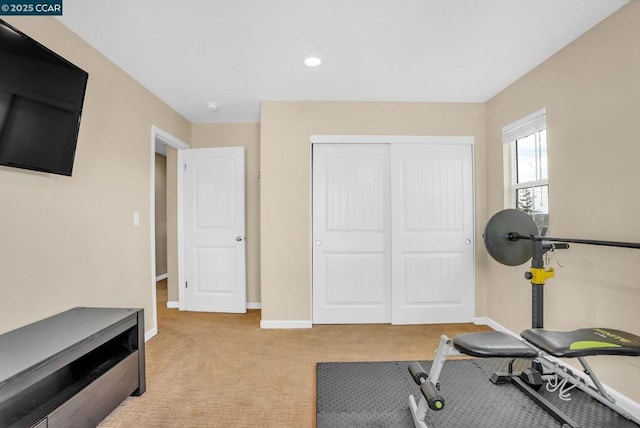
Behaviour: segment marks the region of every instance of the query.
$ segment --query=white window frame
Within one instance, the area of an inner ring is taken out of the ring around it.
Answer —
[[[503,143],[509,146],[510,158],[509,168],[510,172],[510,196],[509,200],[510,207],[517,208],[517,191],[524,188],[531,188],[541,186],[548,186],[549,182],[548,178],[535,180],[519,183],[517,181],[517,170],[516,141],[537,133],[546,129],[546,109],[543,108],[525,117],[502,128]],[[535,144],[539,144],[538,138]]]

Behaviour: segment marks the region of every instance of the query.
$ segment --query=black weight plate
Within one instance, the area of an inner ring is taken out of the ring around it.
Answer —
[[[528,261],[532,256],[532,244],[530,240],[526,239],[522,239],[515,241],[508,240],[507,235],[511,232],[515,232],[522,235],[538,235],[538,231],[537,226],[532,218],[524,212],[514,209],[505,209],[495,214],[487,223],[483,234],[485,246],[489,254],[497,261],[502,264],[512,266],[520,265]]]

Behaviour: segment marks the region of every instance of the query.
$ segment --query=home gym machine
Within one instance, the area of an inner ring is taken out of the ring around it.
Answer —
[[[537,226],[531,217],[522,211],[508,209],[496,213],[486,225],[483,236],[486,250],[497,262],[510,266],[520,265],[531,259],[531,268],[524,274],[532,286],[532,328],[523,331],[520,338],[499,331],[462,334],[450,339],[443,335],[428,375],[417,362],[410,363],[408,368],[414,381],[420,386],[421,396],[418,401],[410,394],[409,404],[415,426],[419,428],[428,428],[425,419],[429,410],[440,411],[445,408],[445,400],[440,394],[438,381],[447,356],[464,355],[480,358],[501,358],[510,359],[507,372],[494,373],[490,379],[494,384],[511,383],[526,394],[557,421],[562,428],[576,428],[580,425],[537,392],[546,382],[548,391],[559,391],[560,399],[568,399],[571,390],[575,388],[580,390],[632,421],[640,425],[640,418],[623,410],[606,390],[586,361],[585,357],[599,355],[640,356],[640,337],[627,332],[606,328],[585,328],[566,332],[543,329],[543,287],[547,279],[554,277],[554,269],[544,265],[544,255],[549,251],[569,248],[569,243],[640,249],[640,244],[623,242],[547,237],[544,229],[540,236]],[[591,382],[576,374],[565,365],[558,362],[557,358],[577,358]],[[515,359],[531,360],[531,366],[518,373],[513,368]]]

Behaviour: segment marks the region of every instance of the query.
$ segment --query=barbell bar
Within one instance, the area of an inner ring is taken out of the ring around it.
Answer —
[[[567,244],[571,243],[626,248],[640,249],[640,243],[585,239],[551,237],[540,235],[537,226],[534,221],[528,214],[516,209],[506,209],[495,213],[487,223],[483,235],[485,247],[492,258],[504,265],[515,266],[523,264],[532,258],[533,242],[554,242]]]

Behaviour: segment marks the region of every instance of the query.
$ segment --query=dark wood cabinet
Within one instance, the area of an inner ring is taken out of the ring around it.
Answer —
[[[144,313],[142,309],[102,308],[75,308],[7,333],[0,335],[0,427],[36,427],[40,428],[63,427],[94,427],[119,405],[128,395],[141,395],[145,390]]]

